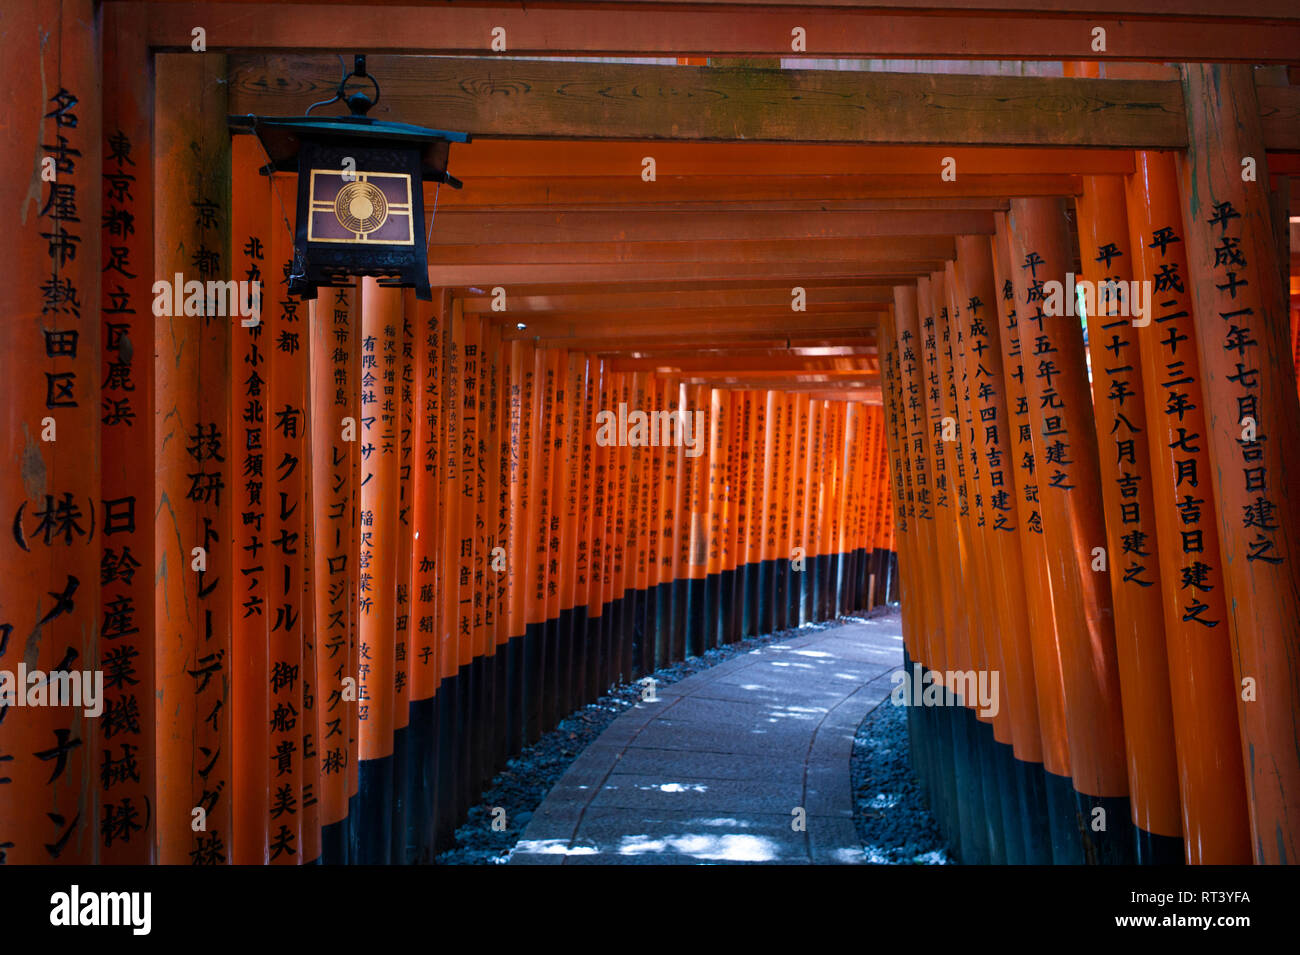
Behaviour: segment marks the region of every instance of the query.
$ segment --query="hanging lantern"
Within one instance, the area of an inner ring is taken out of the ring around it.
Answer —
[[[470,142],[470,135],[371,119],[364,114],[379,100],[379,82],[366,73],[365,56],[356,56],[353,72],[344,76],[333,99],[312,105],[302,117],[228,117],[232,131],[257,134],[271,161],[262,172],[291,171],[298,172],[297,211],[294,259],[288,283],[289,292],[305,299],[316,299],[318,287],[347,285],[352,276],[376,276],[382,286],[413,287],[419,300],[432,300],[428,278],[427,235],[424,226],[423,182],[446,183],[459,190],[463,184],[446,172],[451,142]],[[311,119],[312,108],[344,100],[352,115]],[[374,83],[374,99],[359,91],[346,95],[345,85],[354,77]]]

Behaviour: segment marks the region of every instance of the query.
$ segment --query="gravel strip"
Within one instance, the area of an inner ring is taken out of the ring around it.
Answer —
[[[911,766],[906,707],[892,704],[887,698],[864,718],[856,733],[851,768],[855,808],[855,822],[869,862],[880,864],[953,864],[946,851],[946,843],[926,806],[922,791]]]

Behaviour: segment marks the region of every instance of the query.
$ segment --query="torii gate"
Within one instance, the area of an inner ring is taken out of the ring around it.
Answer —
[[[9,396],[0,666],[103,671],[106,710],[98,719],[15,706],[0,725],[0,853],[18,862],[403,861],[411,844],[425,859],[499,760],[616,679],[745,634],[881,602],[897,552],[909,655],[957,706],[917,710],[912,730],[933,805],[963,860],[1295,862],[1300,772],[1297,750],[1297,333],[1288,313],[1290,177],[1300,171],[1299,15],[1285,2],[1094,0],[752,5],[741,13],[711,2],[418,7],[398,4],[21,0],[0,13],[6,62],[33,64],[14,73],[3,111],[5,156],[25,157],[0,190],[13,219],[1,381]],[[471,189],[441,198],[429,259],[433,305],[364,282],[305,307],[277,291],[290,246],[291,177],[259,177],[264,156],[225,125],[228,114],[298,112],[336,84],[335,52],[368,51],[392,117],[474,133],[454,162]],[[174,275],[260,277],[274,290],[264,327],[150,316],[154,280]],[[595,444],[594,415],[619,404],[708,413],[707,454]],[[1044,311],[1045,284],[1067,275],[1152,283],[1150,323],[1108,310],[1080,325]],[[773,58],[953,58],[1070,63],[1059,77],[772,68]],[[522,56],[768,57],[758,65],[529,61]],[[999,672],[1004,705],[982,717],[955,672]]]

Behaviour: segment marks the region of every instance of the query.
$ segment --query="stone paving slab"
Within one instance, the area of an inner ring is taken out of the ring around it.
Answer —
[[[854,826],[850,766],[854,732],[864,716],[891,691],[890,672],[902,664],[902,640],[897,614],[807,632],[742,655],[669,686],[656,687],[656,701],[643,701],[622,714],[577,759],[534,814],[509,860],[511,864],[855,864],[867,861]],[[803,828],[794,826],[796,808],[803,810]]]

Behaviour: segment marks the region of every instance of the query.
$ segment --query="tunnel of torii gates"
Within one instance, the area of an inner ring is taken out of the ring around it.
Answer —
[[[0,858],[11,863],[429,862],[505,759],[612,686],[709,647],[901,600],[908,674],[921,674],[909,712],[913,764],[957,859],[978,863],[1294,863],[1300,852],[1300,448],[1291,180],[1300,170],[1300,10],[1288,0],[891,0],[887,3],[451,5],[7,1],[0,11],[5,279],[1,285],[4,470],[0,482],[0,670],[101,672],[103,710],[39,704],[47,687],[0,705]],[[269,175],[257,136],[232,135],[229,116],[299,114],[337,87],[339,56],[365,51],[384,92],[373,116],[473,134],[450,152],[463,191],[426,186],[432,302],[364,277],[305,302],[287,294],[296,176]],[[155,282],[263,279],[261,323],[160,308]],[[1138,283],[1129,299],[1082,299],[1087,329],[1073,306],[1071,279]],[[666,442],[642,443],[635,412],[679,411]],[[996,714],[975,699],[979,673],[999,676]]]

